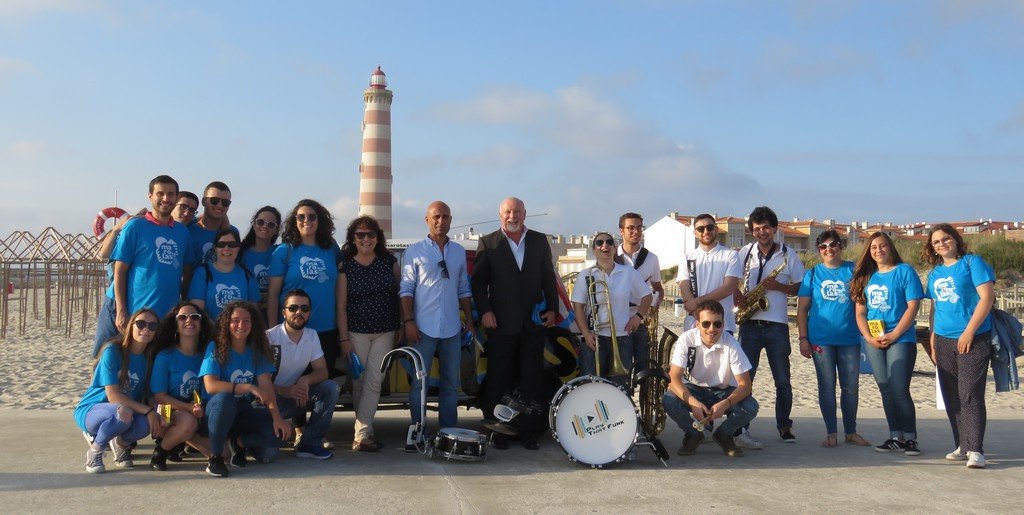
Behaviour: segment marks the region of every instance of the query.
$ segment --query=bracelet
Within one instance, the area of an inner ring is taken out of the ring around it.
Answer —
[[[800,336],[797,340],[802,342],[805,341],[809,341],[807,337],[803,336]]]
[[[414,319],[412,318],[408,318],[410,319],[406,319],[401,323],[405,324],[410,322],[414,322]]]
[[[154,411],[154,408],[150,407],[150,409],[142,415],[147,416]]]
[[[342,343],[350,341],[350,339],[346,338],[344,339],[342,339],[338,342],[341,343]]]
[[[236,395],[236,391],[237,383],[232,383],[232,395]]]

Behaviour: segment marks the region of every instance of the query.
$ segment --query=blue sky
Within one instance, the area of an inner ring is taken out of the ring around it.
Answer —
[[[121,207],[143,208],[148,179],[166,172],[197,193],[209,180],[224,180],[233,190],[232,220],[244,225],[257,207],[270,203],[286,211],[301,197],[320,199],[344,225],[356,213],[363,93],[372,70],[381,64],[392,88],[395,237],[421,237],[425,204],[440,198],[452,205],[456,225],[494,219],[501,198],[516,194],[527,203],[529,226],[549,232],[579,233],[614,227],[621,212],[638,211],[651,223],[669,212],[744,215],[755,205],[769,204],[783,217],[904,222],[990,218],[1021,221],[1024,174],[1024,3],[1015,1],[789,2],[614,1],[572,2],[121,2],[97,0],[0,0],[0,237],[15,229],[88,232],[95,212],[113,203],[115,189]],[[493,231],[497,224],[476,224],[477,231]]]

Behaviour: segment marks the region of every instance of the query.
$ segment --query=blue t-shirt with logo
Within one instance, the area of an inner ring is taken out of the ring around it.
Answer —
[[[258,384],[258,376],[265,373],[273,374],[276,370],[270,358],[258,354],[250,347],[246,347],[243,352],[239,353],[229,349],[226,361],[222,366],[215,357],[215,342],[210,342],[199,372],[200,377],[211,375],[222,381],[241,384],[241,383]]]
[[[832,346],[858,345],[861,338],[856,322],[854,304],[850,298],[849,285],[853,278],[854,263],[845,260],[835,269],[819,264],[805,273],[797,296],[812,299],[808,315],[808,340],[815,345]]]
[[[189,243],[188,229],[182,224],[173,221],[167,225],[157,225],[148,216],[130,219],[123,227],[111,256],[111,260],[127,264],[126,302],[129,312],[133,313],[143,307],[150,307],[161,317],[179,302],[184,259]]]
[[[82,431],[86,431],[86,416],[93,405],[109,402],[106,393],[105,387],[109,385],[120,385],[119,375],[121,367],[121,354],[122,350],[120,345],[105,345],[95,368],[92,381],[75,410],[74,415],[76,423]],[[120,388],[123,393],[136,401],[142,401],[145,393],[145,380],[149,362],[144,354],[129,353],[128,374],[128,383]]]
[[[216,254],[214,246],[214,240],[219,229],[205,229],[195,222],[189,227],[190,242],[186,259],[186,263],[196,267],[198,267],[205,263],[213,263],[216,259]],[[232,224],[230,227],[238,234],[238,230]]]
[[[203,396],[202,382],[199,373],[203,358],[203,354],[197,352],[191,356],[186,355],[176,348],[170,348],[162,351],[155,357],[150,382],[150,390],[152,394],[165,393],[181,401],[189,403],[193,403],[193,392],[197,391]]]
[[[240,264],[236,264],[230,272],[220,272],[213,264],[196,267],[188,292],[188,298],[203,300],[205,304],[205,310],[214,321],[226,306],[232,302],[243,300],[253,302],[259,302],[259,293],[255,278],[248,274]]]
[[[289,290],[301,288],[311,296],[312,309],[307,327],[319,332],[337,329],[336,316],[336,285],[338,277],[338,261],[341,251],[334,245],[325,249],[315,245],[305,245],[293,246],[289,244],[280,244],[273,253],[269,273],[270,277],[283,277],[283,284],[278,301],[284,303],[284,296]],[[272,326],[280,322],[279,318],[268,322]]]
[[[268,286],[268,275],[272,254],[277,246],[275,245],[264,251],[258,251],[252,248],[247,249],[243,251],[241,259],[242,264],[252,275],[256,281],[261,299],[266,297]]]
[[[914,268],[905,263],[901,263],[891,270],[887,272],[876,271],[871,277],[864,289],[868,320],[882,320],[888,333],[895,329],[908,306],[909,301],[918,300],[924,297],[924,291],[920,280]],[[898,338],[895,343],[916,343],[916,321]]]
[[[929,274],[927,281],[928,296],[933,300],[934,332],[946,338],[956,339],[964,332],[980,300],[977,287],[988,282],[995,282],[995,274],[993,268],[982,258],[973,254],[967,254],[953,264],[936,266]],[[981,334],[991,330],[991,314],[977,329],[976,334]]]

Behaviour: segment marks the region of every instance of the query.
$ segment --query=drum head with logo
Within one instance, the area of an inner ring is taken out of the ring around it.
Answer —
[[[581,382],[579,378],[572,382],[579,384],[560,396],[556,395],[557,405],[552,406],[555,436],[565,452],[578,462],[593,466],[602,466],[619,460],[634,446],[638,436],[639,423],[636,409],[630,398],[616,386],[602,379],[590,377],[591,382]]]

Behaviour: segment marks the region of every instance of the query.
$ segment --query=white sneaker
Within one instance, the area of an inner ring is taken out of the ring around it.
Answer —
[[[752,437],[748,430],[743,430],[739,436],[734,437],[734,440],[737,446],[743,448],[757,450],[764,448],[764,444]]]
[[[104,450],[95,450],[90,446],[87,452],[86,459],[86,464],[85,464],[87,472],[92,473],[100,473],[105,472],[105,467],[103,461]]]
[[[331,450],[335,448],[334,444],[330,441],[326,439],[325,438],[322,442],[322,447],[327,450]]]
[[[969,451],[967,454],[967,467],[976,469],[985,468],[986,464],[986,459],[983,453],[973,451]]]
[[[131,455],[131,446],[122,446],[117,443],[118,438],[115,438],[109,441],[109,445],[113,453],[115,461],[115,465],[120,468],[133,468],[134,464]]]
[[[945,456],[945,460],[956,461],[962,461],[967,459],[967,455],[962,452],[960,447],[958,447],[953,451],[952,451]]]

